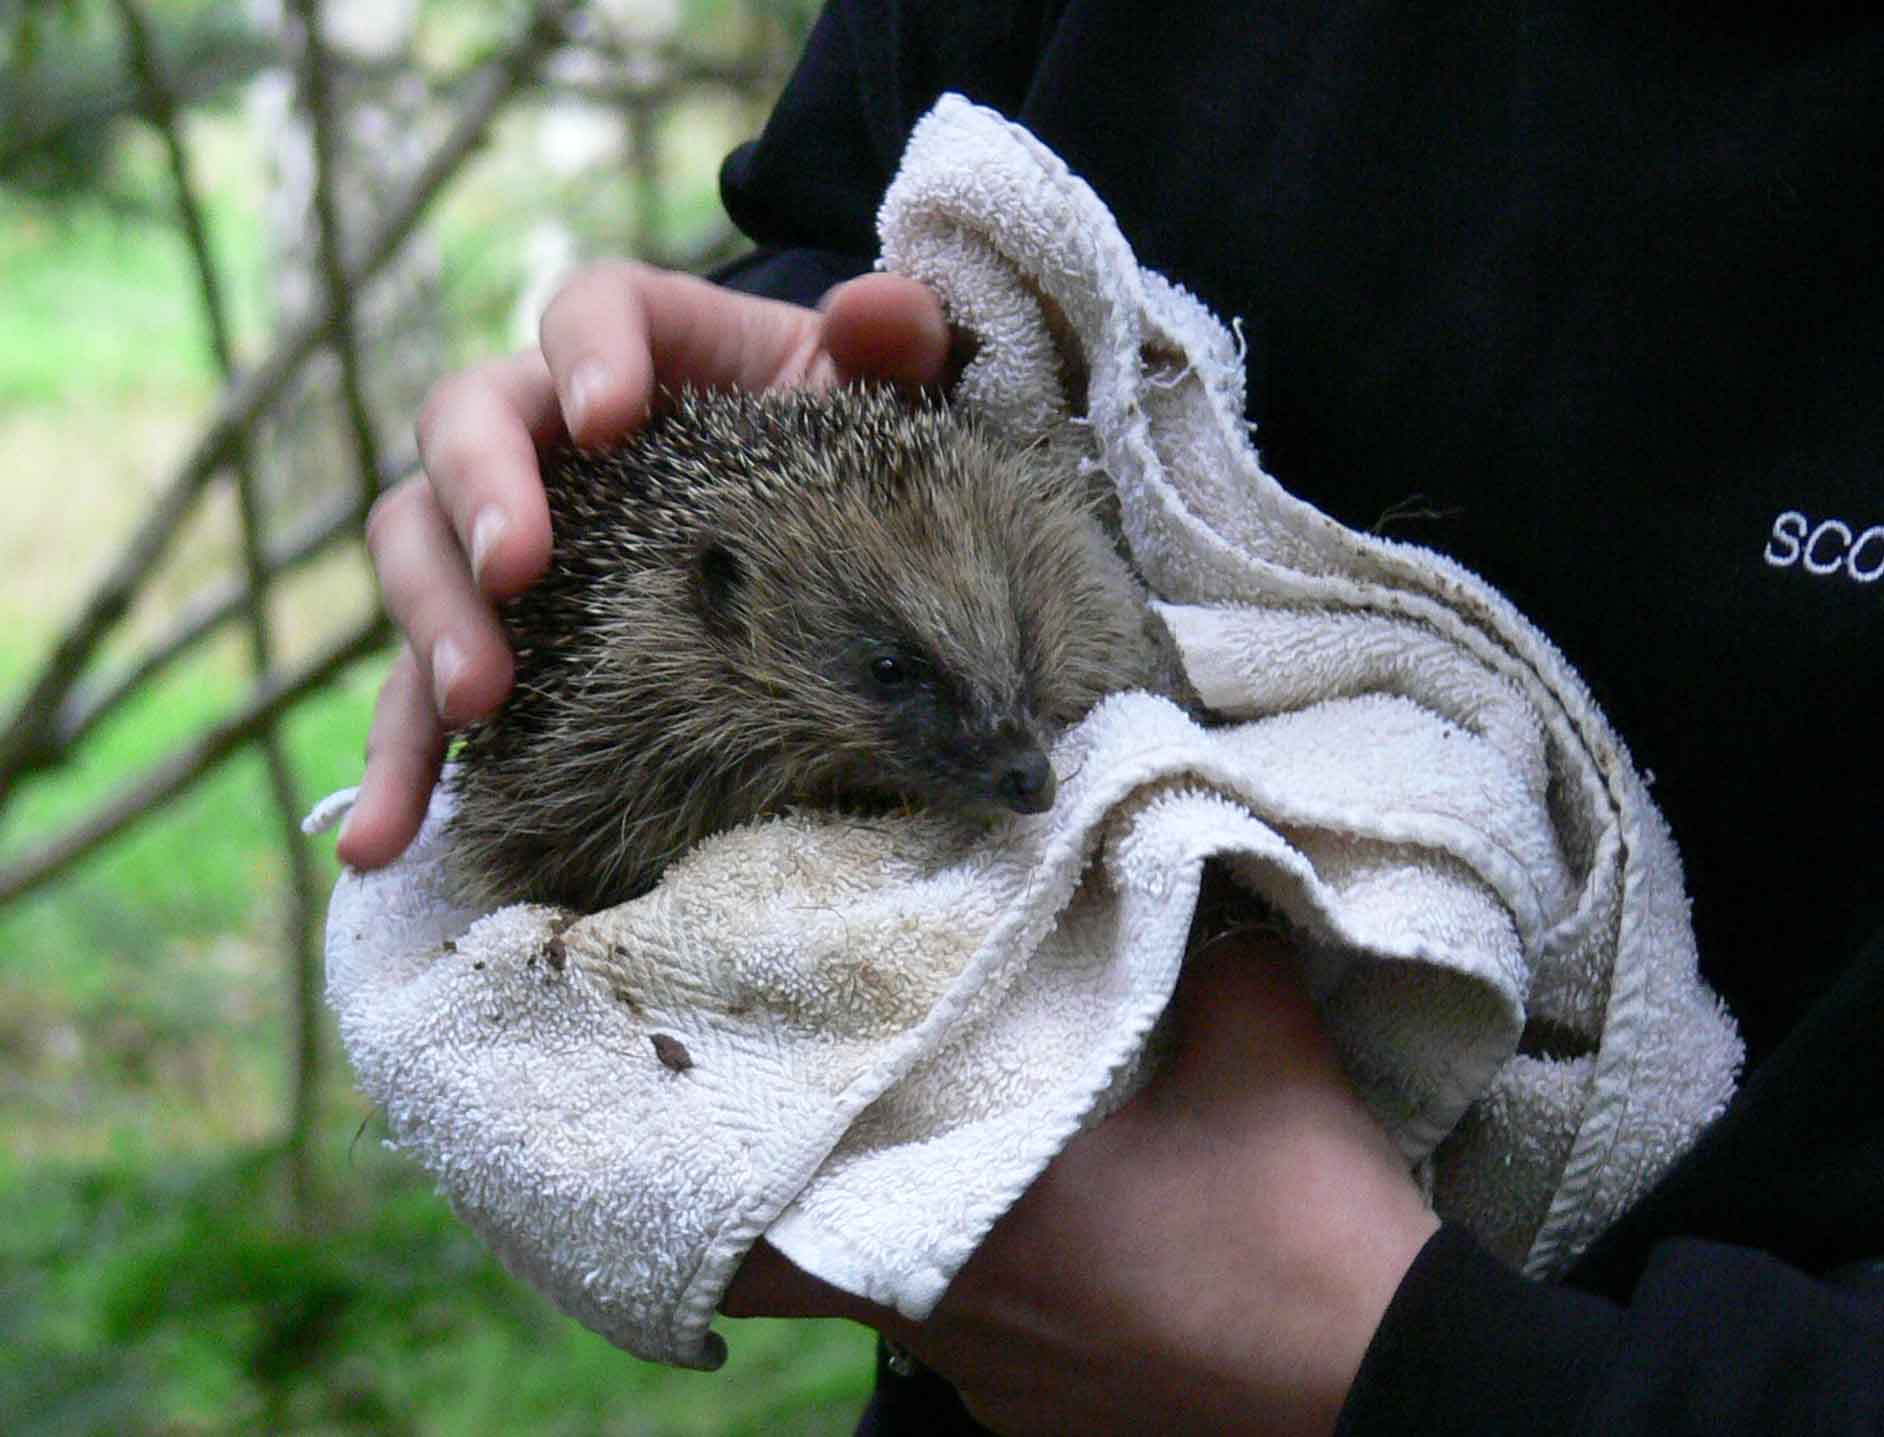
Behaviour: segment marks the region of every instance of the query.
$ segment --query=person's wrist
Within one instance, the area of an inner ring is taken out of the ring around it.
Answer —
[[[1332,1433],[1379,1327],[1410,1267],[1439,1227],[1438,1218],[1423,1203],[1400,1212],[1364,1241],[1327,1307],[1327,1325],[1315,1338],[1317,1378],[1305,1388],[1314,1422],[1304,1430]]]
[[[1276,1432],[1331,1433],[1376,1334],[1409,1269],[1441,1226],[1398,1150],[1348,1085],[1312,1007],[1295,983],[1281,981],[1293,960],[1279,945],[1248,935],[1210,954],[1221,979],[1234,975],[1259,985],[1243,992],[1237,1011],[1262,1014],[1262,1042],[1231,1043],[1224,1051],[1238,1072],[1226,1080],[1236,1089],[1254,1081],[1261,1103],[1234,1150],[1253,1166],[1236,1180],[1247,1189],[1260,1186],[1241,1256],[1227,1251],[1213,1327],[1227,1346],[1218,1349],[1219,1370],[1227,1374],[1223,1431],[1247,1430],[1250,1413],[1266,1413]],[[1260,1310],[1255,1310],[1248,1282],[1258,1283]],[[1216,1018],[1224,994],[1208,1010]]]

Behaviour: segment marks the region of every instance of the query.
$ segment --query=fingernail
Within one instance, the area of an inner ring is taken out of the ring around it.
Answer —
[[[595,409],[606,396],[613,383],[610,369],[600,360],[589,359],[579,362],[572,371],[568,381],[564,408],[566,424],[572,436],[578,436],[587,425]]]
[[[508,516],[499,506],[492,504],[480,509],[474,520],[471,539],[471,560],[475,580],[481,585],[484,566],[487,560],[508,527]]]
[[[443,636],[434,645],[431,663],[435,709],[442,719],[446,714],[449,695],[464,667],[464,655],[456,641],[449,636]]]

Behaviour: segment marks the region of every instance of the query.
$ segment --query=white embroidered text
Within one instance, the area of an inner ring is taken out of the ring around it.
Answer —
[[[1874,524],[1861,530],[1841,519],[1829,518],[1816,521],[1797,511],[1786,511],[1775,517],[1763,555],[1766,564],[1781,568],[1800,566],[1809,574],[1824,577],[1838,575],[1862,584],[1874,583],[1884,576],[1884,524]]]

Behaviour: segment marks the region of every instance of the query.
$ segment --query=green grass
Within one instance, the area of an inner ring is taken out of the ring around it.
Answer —
[[[0,306],[0,406],[55,402],[81,388],[95,394],[161,385],[191,392],[205,392],[211,380],[192,292],[181,285],[183,274],[155,244],[127,238],[123,225],[90,206],[65,212],[0,198],[0,272],[7,275],[7,302]],[[153,365],[153,348],[163,357]]]
[[[0,413],[6,408],[143,394],[165,396],[196,406],[207,402],[219,380],[210,358],[195,270],[174,215],[172,184],[153,135],[128,126],[113,161],[131,210],[95,195],[74,195],[54,204],[0,189],[0,275],[4,275],[6,302],[0,305]],[[196,187],[203,204],[228,309],[237,334],[253,338],[261,329],[262,256],[252,177],[241,165],[231,119],[209,117],[192,127],[197,153]]]
[[[684,1373],[637,1362],[560,1315],[502,1270],[408,1162],[383,1148],[383,1127],[336,1072],[314,1148],[321,1193],[310,1229],[289,1220],[277,1136],[287,1088],[283,988],[277,943],[286,878],[257,760],[246,756],[69,875],[0,914],[0,1406],[9,1433],[482,1433],[762,1434],[847,1432],[860,1406],[869,1368],[867,1333],[841,1324],[725,1323],[733,1358],[721,1374]],[[210,650],[95,734],[84,765],[37,782],[9,815],[8,852],[78,811],[240,698],[245,680],[235,656]],[[307,799],[353,781],[381,663],[369,663],[296,713],[285,735]],[[0,693],[25,671],[16,655],[0,659]],[[326,839],[317,841],[324,882],[335,872]]]
[[[683,1373],[636,1362],[564,1318],[504,1275],[442,1204],[388,1157],[362,1143],[344,1172],[345,1187],[317,1229],[297,1232],[280,1222],[267,1153],[38,1170],[0,1183],[0,1403],[13,1434],[81,1432],[196,1434],[271,1432],[625,1434],[675,1437],[848,1431],[860,1406],[869,1350],[866,1334],[837,1324],[726,1323],[733,1358],[720,1374]]]

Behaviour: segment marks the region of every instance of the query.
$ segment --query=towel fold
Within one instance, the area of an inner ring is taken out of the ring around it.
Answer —
[[[389,1129],[507,1263],[593,1329],[648,1359],[710,1368],[725,1354],[709,1323],[740,1258],[762,1234],[809,1272],[920,1319],[982,1237],[1074,1132],[1123,1101],[1141,1079],[1185,951],[1205,860],[1217,860],[1288,923],[1349,1071],[1410,1161],[1430,1164],[1437,1207],[1538,1277],[1558,1271],[1675,1158],[1730,1096],[1741,1052],[1730,1018],[1699,980],[1676,849],[1623,748],[1566,662],[1499,594],[1440,555],[1348,531],[1283,491],[1261,468],[1243,419],[1243,373],[1233,334],[1180,289],[1139,266],[1100,199],[1032,136],[990,112],[946,96],[916,130],[880,217],[885,266],[928,282],[980,344],[955,397],[1021,441],[1073,422],[1118,493],[1124,533],[1213,725],[1147,693],[1112,696],[1055,747],[1060,794],[1051,812],[969,832],[934,817],[858,822],[807,812],[769,820],[707,840],[641,899],[592,916],[519,905],[481,916],[454,907],[442,882],[443,788],[414,847],[391,869],[342,875],[329,916],[327,989],[362,1088],[385,1108]]]

